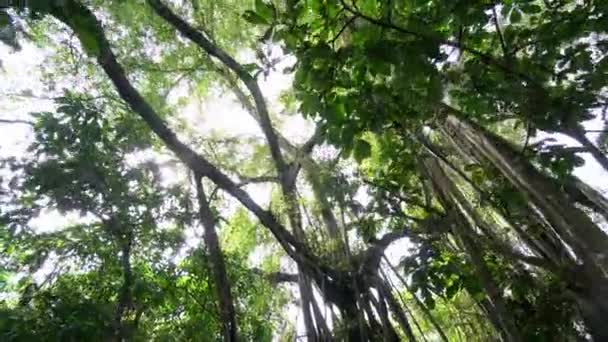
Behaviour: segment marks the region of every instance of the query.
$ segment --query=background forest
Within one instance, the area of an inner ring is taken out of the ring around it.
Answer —
[[[400,0],[8,0],[0,10],[0,155],[0,341],[608,341],[608,200],[602,191],[608,190],[608,0],[446,1]]]

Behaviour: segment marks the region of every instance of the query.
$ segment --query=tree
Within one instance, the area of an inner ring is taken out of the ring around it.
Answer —
[[[581,338],[581,326],[597,341],[608,336],[602,320],[606,313],[606,236],[599,224],[607,214],[606,198],[571,174],[580,161],[575,153],[588,152],[608,171],[606,155],[586,138],[582,124],[603,101],[605,60],[601,4],[504,3],[493,4],[356,1],[256,2],[254,8],[237,1],[193,1],[181,7],[159,1],[31,2],[7,14],[9,22],[27,19],[33,40],[58,50],[49,78],[73,81],[86,74],[83,94],[67,92],[56,98],[57,109],[32,116],[36,139],[31,149],[36,157],[13,163],[10,196],[6,197],[5,269],[30,275],[52,262],[59,266],[42,284],[25,277],[16,291],[18,300],[6,304],[2,328],[12,340],[44,336],[61,339],[178,339],[269,340],[282,316],[284,301],[270,294],[278,283],[296,283],[307,340],[423,340],[434,334],[443,340],[493,335],[507,341]],[[198,137],[197,128],[178,114],[190,100],[178,94],[184,85],[194,97],[203,97],[217,87],[230,91],[259,126],[264,140],[249,139],[252,152],[237,151],[242,139]],[[293,87],[284,96],[304,115],[316,121],[316,131],[303,144],[296,144],[281,134],[280,118],[258,82],[280,63],[266,51],[274,43],[297,58]],[[29,219],[50,208],[94,219],[50,234],[32,232]],[[529,143],[536,130],[566,134],[582,143],[582,150]],[[386,248],[405,237],[412,246],[396,269],[383,261]],[[168,186],[158,156],[175,156],[185,177]],[[267,230],[262,246],[272,252],[263,268],[251,268],[249,260],[256,250],[258,226]],[[248,185],[262,183],[272,194],[269,209],[254,200]],[[202,225],[204,243],[192,249],[181,236]],[[338,149],[338,157],[322,159],[314,152],[326,142]],[[441,318],[448,309],[461,315],[462,329]],[[291,259],[290,273],[278,272],[277,259]],[[244,62],[236,57],[243,51],[257,56],[255,63]],[[146,153],[152,157],[134,166],[127,160]],[[73,33],[80,44],[66,46],[61,40]],[[83,319],[78,310],[94,307],[96,315]],[[226,209],[236,202],[248,212]],[[41,320],[50,309],[55,320]],[[366,191],[370,200],[357,198]],[[395,285],[390,274],[402,280]],[[218,7],[224,17],[217,21]]]

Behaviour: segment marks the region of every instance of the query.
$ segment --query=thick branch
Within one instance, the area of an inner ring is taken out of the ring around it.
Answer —
[[[375,274],[379,266],[381,259],[384,254],[384,252],[389,245],[395,241],[406,236],[408,232],[406,228],[402,230],[387,233],[377,240],[373,241],[371,246],[363,252],[363,257],[361,260],[360,271],[364,274]]]
[[[98,62],[111,80],[122,99],[145,121],[150,128],[181,161],[197,174],[208,178],[222,189],[230,194],[255,215],[271,232],[288,255],[299,264],[304,265],[317,276],[334,273],[331,269],[322,266],[315,257],[308,252],[305,246],[298,242],[272,214],[255,203],[248,193],[242,189],[216,167],[177,138],[176,134],[171,130],[151,106],[133,86],[126,76],[123,68],[118,62],[99,22],[91,11],[80,3],[74,0],[65,0],[62,6],[53,6],[49,7],[49,13],[67,25],[76,32],[81,40],[84,30],[86,39],[95,38],[97,47],[95,55]],[[69,14],[77,13],[83,20],[76,25]]]
[[[157,14],[170,24],[185,37],[192,41],[208,53],[208,54],[217,58],[227,67],[232,70],[245,85],[251,93],[254,99],[257,110],[261,120],[262,129],[268,141],[272,157],[280,175],[287,167],[280,150],[277,136],[272,126],[268,110],[261,90],[255,79],[238,62],[219,47],[206,38],[204,34],[197,30],[177,15],[168,7],[159,0],[149,0],[147,1]]]

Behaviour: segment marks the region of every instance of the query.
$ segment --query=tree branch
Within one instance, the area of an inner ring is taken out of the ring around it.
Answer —
[[[348,19],[348,20],[334,37],[330,40],[330,44],[333,44],[342,34],[346,29],[347,27],[351,25],[354,20],[358,18],[358,15],[353,15],[352,17]]]
[[[500,42],[503,52],[503,56],[504,58],[508,58],[508,51],[507,46],[498,21],[498,15],[496,11],[495,5],[492,6],[493,20]]]
[[[31,126],[34,126],[34,122],[29,121],[25,120],[15,119],[0,119],[0,123],[7,124],[23,124]]]
[[[95,38],[97,46],[94,56],[99,64],[111,80],[120,96],[130,107],[136,113],[143,119],[150,128],[179,159],[197,174],[208,178],[236,199],[256,216],[271,232],[283,249],[295,262],[304,266],[317,276],[327,275],[336,277],[335,271],[323,265],[307,250],[306,246],[295,239],[291,233],[276,219],[272,213],[262,208],[252,199],[248,193],[240,188],[226,175],[202,156],[197,153],[178,139],[176,135],[152,107],[133,86],[126,76],[123,68],[118,62],[105,35],[100,23],[92,12],[86,7],[76,0],[65,0],[59,5],[55,4],[49,5],[46,12],[63,22],[76,32],[82,41],[83,30],[85,39]],[[84,21],[76,25],[69,14],[77,13]]]
[[[200,175],[195,175],[196,194],[199,206],[199,217],[204,229],[204,240],[208,251],[210,266],[215,283],[215,287],[218,298],[220,315],[222,319],[224,338],[225,341],[238,341],[238,331],[236,319],[236,315],[231,290],[230,283],[228,279],[224,258],[216,231],[216,220],[208,202],[202,184],[202,180]]]
[[[148,0],[147,2],[154,10],[157,14],[172,26],[181,34],[199,46],[210,55],[217,58],[227,67],[234,72],[237,76],[245,85],[253,96],[256,107],[261,120],[261,127],[268,141],[272,157],[275,163],[280,176],[285,171],[287,167],[280,150],[276,134],[272,126],[269,114],[264,97],[256,81],[245,69],[245,68],[218,46],[213,43],[202,34],[177,15],[160,0]]]
[[[509,66],[497,60],[492,56],[477,50],[473,49],[459,41],[455,41],[424,33],[415,31],[389,23],[383,21],[369,16],[362,13],[356,9],[351,7],[346,4],[345,0],[340,0],[341,3],[347,11],[364,19],[369,22],[378,26],[386,28],[408,35],[420,38],[459,49],[472,55],[479,58],[485,64],[493,66],[502,71],[519,77],[520,79],[532,84],[538,85],[538,82],[531,78],[526,74],[513,69]]]
[[[275,176],[261,176],[253,177],[239,176],[240,182],[238,185],[240,187],[251,184],[262,183],[269,183],[278,182],[278,178]]]
[[[286,282],[293,283],[297,283],[299,278],[298,274],[294,274],[281,272],[275,272],[267,273],[257,268],[253,268],[252,271],[254,273],[261,276],[273,284],[277,284]]]

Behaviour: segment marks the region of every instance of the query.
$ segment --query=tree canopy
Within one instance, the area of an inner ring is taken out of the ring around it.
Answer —
[[[15,125],[27,127],[27,150],[3,152],[0,168],[0,337],[7,341],[406,341],[603,341],[608,339],[608,200],[604,193],[608,171],[606,110],[608,106],[608,2],[553,0],[512,1],[324,0],[112,0],[10,1],[0,12],[0,41],[11,56],[45,55],[34,76],[17,71],[21,83],[40,83],[40,89],[7,89],[0,104],[36,104],[38,108],[20,116],[0,115],[0,127],[10,143]],[[227,130],[209,128],[222,123]]]

